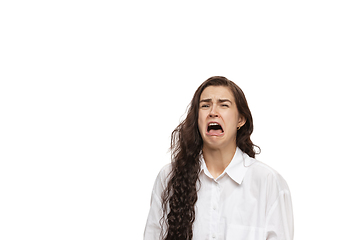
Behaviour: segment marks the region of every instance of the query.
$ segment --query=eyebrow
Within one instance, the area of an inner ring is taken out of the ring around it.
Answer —
[[[221,103],[224,102],[228,102],[233,103],[228,99],[221,99],[217,100]]]
[[[224,102],[228,102],[233,103],[228,99],[218,99],[218,102],[223,103]],[[212,99],[210,98],[206,99],[204,99],[200,100],[200,104],[202,102],[212,102]]]

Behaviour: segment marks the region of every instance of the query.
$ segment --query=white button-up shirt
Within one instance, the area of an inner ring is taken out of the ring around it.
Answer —
[[[276,240],[293,240],[293,216],[291,198],[288,186],[283,178],[274,170],[265,164],[250,157],[238,148],[231,162],[222,174],[215,180],[206,167],[205,160],[201,157],[201,169],[199,180],[201,183],[198,193],[198,199],[195,206],[195,220],[193,226],[193,240]],[[152,194],[150,210],[144,234],[144,240],[159,240],[161,231],[159,221],[162,216],[161,199],[161,195],[166,185],[168,180],[167,176],[171,170],[171,165],[167,164],[160,172],[155,182]]]

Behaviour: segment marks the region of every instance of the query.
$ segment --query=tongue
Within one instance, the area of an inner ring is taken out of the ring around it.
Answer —
[[[211,135],[216,136],[222,134],[223,133],[221,129],[216,130],[212,129],[210,131],[209,129],[209,133],[208,131],[209,135]]]

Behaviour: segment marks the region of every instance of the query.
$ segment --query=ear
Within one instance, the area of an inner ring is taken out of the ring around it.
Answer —
[[[238,131],[243,125],[245,125],[246,121],[246,119],[242,116],[240,116],[237,126]]]

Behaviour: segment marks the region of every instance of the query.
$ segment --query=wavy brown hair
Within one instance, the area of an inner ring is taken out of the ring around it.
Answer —
[[[236,140],[237,146],[251,157],[255,157],[256,153],[254,149],[257,146],[252,143],[250,136],[253,131],[253,119],[244,94],[240,88],[233,82],[224,77],[216,76],[208,79],[199,86],[194,95],[188,109],[186,119],[180,123],[172,133],[171,138],[172,169],[169,175],[169,181],[162,195],[162,207],[163,211],[162,224],[162,238],[165,240],[191,240],[193,236],[192,226],[195,219],[195,204],[197,200],[197,184],[201,165],[199,159],[203,145],[203,141],[198,128],[198,119],[200,96],[204,89],[209,86],[224,86],[229,88],[233,94],[240,115],[246,119],[245,125],[240,128],[237,133]]]

